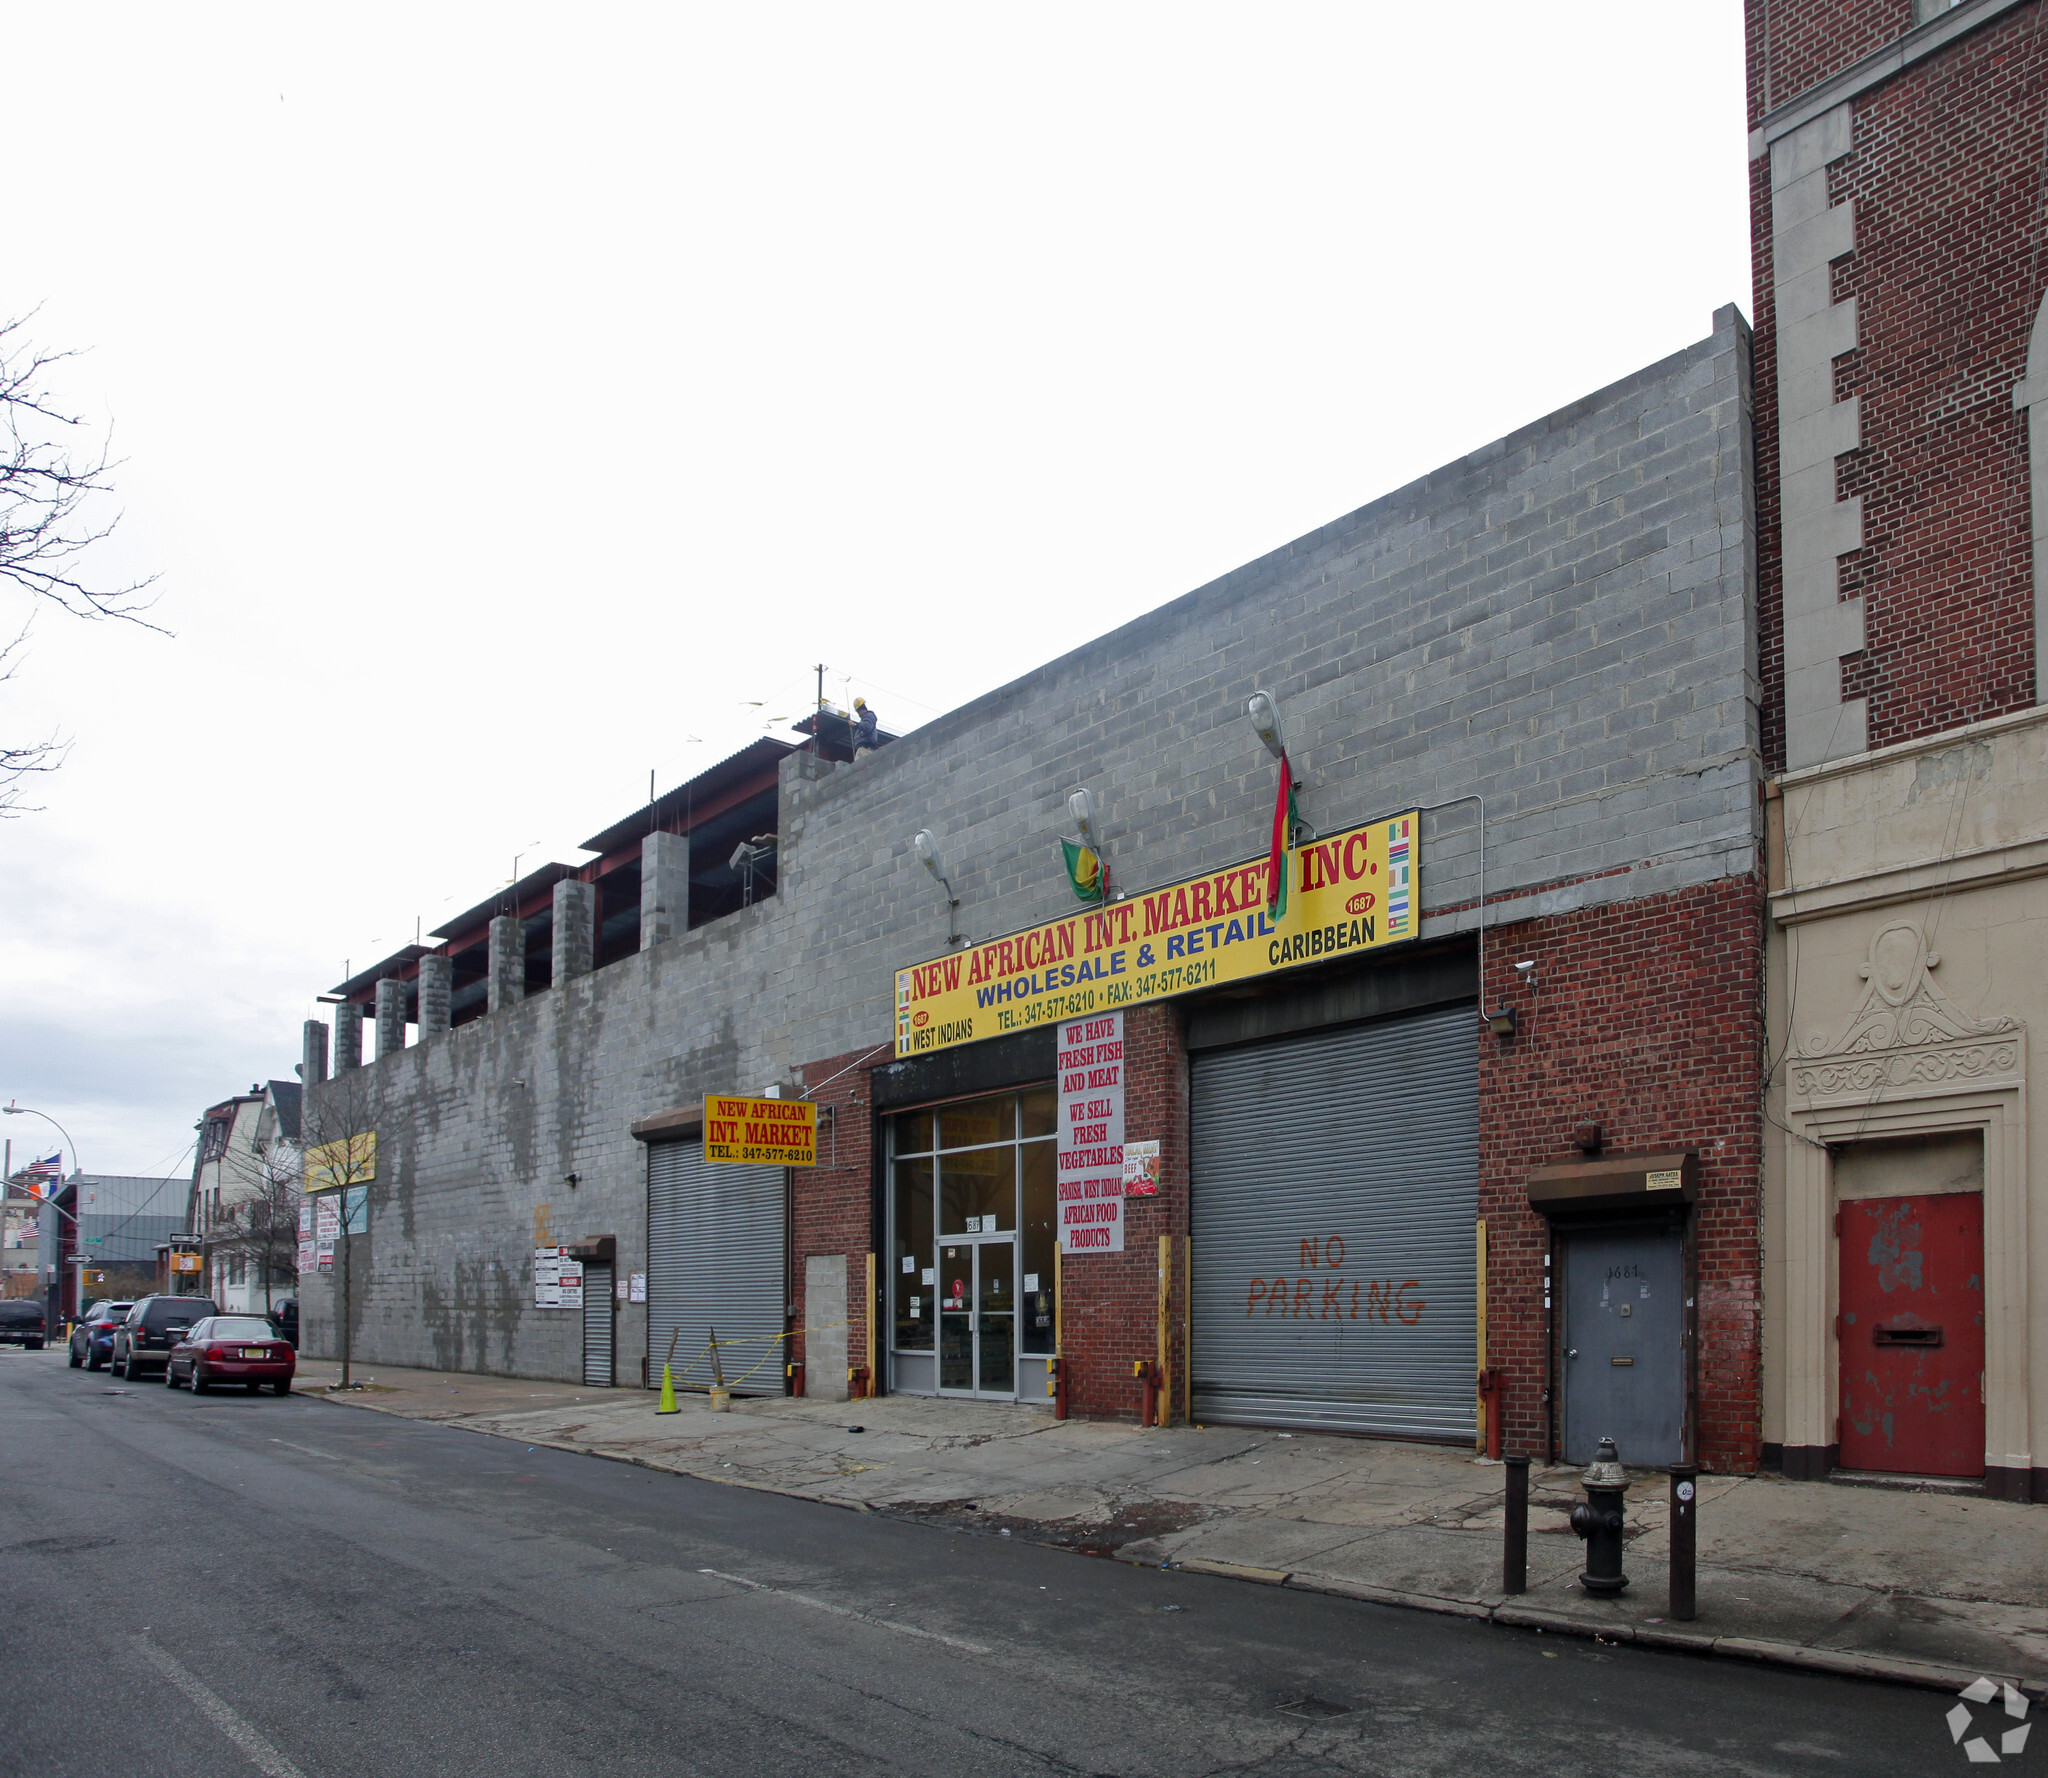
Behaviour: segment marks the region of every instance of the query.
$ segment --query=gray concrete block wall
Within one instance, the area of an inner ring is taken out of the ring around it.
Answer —
[[[558,984],[590,972],[594,963],[594,940],[597,890],[594,885],[570,879],[555,884],[552,895],[552,944],[551,981]]]
[[[616,1237],[620,1275],[645,1270],[645,1153],[630,1124],[718,1090],[757,1090],[807,1062],[889,1043],[894,969],[946,949],[947,907],[909,845],[924,825],[941,839],[965,934],[981,940],[1072,910],[1056,846],[1072,788],[1091,786],[1117,882],[1130,893],[1263,853],[1275,786],[1273,764],[1241,713],[1255,687],[1277,697],[1309,818],[1326,831],[1422,805],[1424,937],[1475,923],[1482,797],[1490,922],[1655,893],[1754,870],[1760,833],[1746,329],[1728,308],[1708,338],[1017,679],[852,766],[790,755],[782,779],[780,887],[772,899],[515,1004],[388,1058],[369,1072],[384,1164],[371,1194],[370,1264],[358,1284],[357,1350],[368,1360],[575,1378],[580,1360],[580,1317],[531,1307],[534,1208],[547,1203],[556,1241]],[[643,930],[657,905],[679,926],[680,842],[651,835],[643,873]],[[633,1380],[646,1322],[638,1305],[619,1316],[619,1376]],[[332,1338],[331,1314],[308,1280],[309,1350]]]
[[[523,923],[515,916],[507,914],[492,918],[487,929],[487,1011],[494,1014],[519,1003],[525,993],[525,937]]]
[[[417,1020],[419,1039],[423,1041],[444,1034],[450,1029],[453,968],[453,959],[445,955],[430,954],[419,959]]]
[[[407,992],[406,984],[398,980],[387,978],[377,981],[375,995],[375,1052],[378,1060],[405,1048]]]

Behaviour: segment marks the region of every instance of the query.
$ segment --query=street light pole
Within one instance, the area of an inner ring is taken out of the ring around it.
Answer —
[[[21,1107],[11,1100],[0,1112],[9,1115],[35,1115],[52,1124],[59,1132],[65,1146],[70,1149],[74,1176],[83,1173],[75,1141],[61,1123],[49,1114],[33,1108]],[[70,1215],[75,1235],[81,1226],[75,1212],[67,1212],[51,1197],[42,1200],[61,1216]],[[82,1299],[82,1275],[84,1255],[74,1252],[74,1265],[79,1271],[77,1294]],[[84,1307],[81,1299],[78,1307]]]

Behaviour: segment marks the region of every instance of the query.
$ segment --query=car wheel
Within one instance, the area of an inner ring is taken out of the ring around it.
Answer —
[[[36,1351],[43,1350],[45,1342],[42,1340],[32,1340],[27,1342],[27,1350]]]
[[[167,1389],[175,1390],[177,1386],[177,1381],[174,1367],[167,1363],[165,1368],[164,1381]]]
[[[292,1392],[292,1380],[284,1379],[276,1382],[273,1386],[279,1396],[289,1396]]]
[[[199,1366],[195,1363],[190,1378],[190,1387],[195,1396],[208,1392],[211,1386],[209,1382],[205,1379]]]
[[[116,1347],[109,1363],[109,1368],[114,1376],[125,1379],[126,1375],[124,1358]]]
[[[86,1362],[78,1349],[75,1345],[70,1348],[69,1359],[69,1368],[81,1368]]]
[[[92,1372],[96,1372],[105,1368],[105,1362],[89,1349],[85,1359],[85,1368]]]

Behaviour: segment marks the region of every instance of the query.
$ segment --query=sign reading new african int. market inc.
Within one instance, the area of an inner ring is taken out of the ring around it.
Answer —
[[[1287,896],[1277,917],[1268,907],[1268,862],[1264,857],[984,943],[896,972],[896,1054],[901,1058],[1030,1029],[1052,1020],[1117,1009],[1231,982],[1251,980],[1338,955],[1412,939],[1419,928],[1419,812],[1411,811],[1311,841],[1286,853]]]

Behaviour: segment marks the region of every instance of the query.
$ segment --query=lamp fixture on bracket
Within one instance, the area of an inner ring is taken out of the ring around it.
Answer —
[[[1260,688],[1254,691],[1246,704],[1246,714],[1266,749],[1277,759],[1285,757],[1285,747],[1276,702],[1270,693]]]
[[[913,835],[912,850],[918,861],[941,887],[946,896],[949,913],[949,944],[956,945],[962,942],[955,928],[956,923],[953,917],[960,904],[947,876],[936,838],[927,827]]]
[[[1504,1002],[1492,1012],[1483,1012],[1482,1016],[1492,1034],[1502,1038],[1509,1038],[1517,1035],[1518,1021],[1517,1010]],[[1521,984],[1533,987],[1535,966],[1534,960],[1521,960],[1512,965]]]

